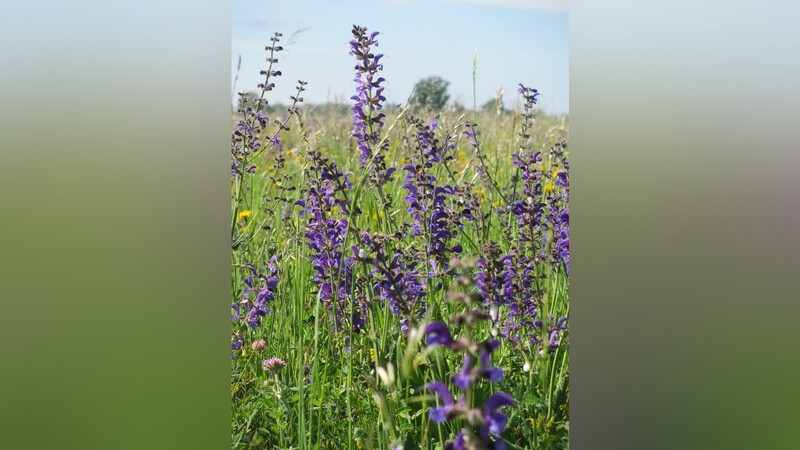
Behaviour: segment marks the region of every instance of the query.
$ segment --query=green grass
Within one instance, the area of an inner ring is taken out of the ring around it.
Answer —
[[[355,177],[354,189],[348,194],[364,213],[350,217],[353,229],[392,233],[410,219],[404,199],[402,166],[413,157],[403,142],[410,132],[403,119],[395,122],[399,110],[388,116],[383,134],[389,144],[387,164],[398,169],[393,180],[380,190],[366,181],[350,136],[350,116],[331,109],[321,110],[301,109],[302,126],[296,117],[289,120],[290,131],[281,133],[281,148],[268,147],[252,161],[258,166],[255,173],[232,179],[232,302],[241,301],[243,280],[249,273],[244,264],[255,264],[262,273],[269,258],[277,255],[280,280],[275,298],[261,328],[253,330],[236,321],[232,330],[241,334],[245,341],[232,363],[231,382],[232,412],[232,448],[353,449],[389,449],[401,444],[404,449],[439,449],[461,429],[454,421],[439,425],[428,420],[427,408],[436,402],[429,393],[418,389],[430,380],[446,381],[461,369],[462,358],[440,348],[427,352],[417,336],[412,341],[400,332],[400,322],[378,298],[371,298],[367,328],[359,333],[333,331],[329,320],[332,312],[323,307],[318,295],[305,241],[305,218],[299,216],[300,207],[282,209],[299,199],[309,180],[308,153],[316,147]],[[540,449],[567,448],[569,407],[568,334],[555,352],[539,355],[533,347],[503,342],[493,357],[494,365],[504,370],[505,378],[498,385],[478,384],[476,403],[490,394],[492,389],[502,389],[518,401],[504,410],[510,417],[504,436],[509,448]],[[475,183],[474,191],[482,194],[486,221],[468,223],[450,243],[463,245],[465,258],[479,258],[484,244],[495,240],[505,252],[511,244],[503,230],[507,224],[497,212],[514,181],[510,154],[517,151],[518,113],[480,112],[474,118],[481,132],[481,155],[469,146],[462,134],[464,116],[457,111],[441,113],[439,133],[457,136],[453,160],[433,168],[440,181],[453,184]],[[568,283],[563,268],[541,265],[540,270],[546,287],[546,311],[556,317],[568,317]],[[537,116],[532,132],[533,150],[545,150],[568,135],[568,118]],[[458,309],[444,300],[450,279],[444,279],[445,289],[428,289],[425,321],[448,320]],[[394,366],[394,384],[386,386],[371,360],[371,350],[379,367]],[[265,372],[261,363],[272,356],[286,360],[286,367],[276,373]],[[481,182],[475,170],[483,158],[496,185]],[[404,235],[397,247],[419,245],[419,239]],[[486,323],[475,330],[476,337],[484,339],[491,335]],[[264,351],[254,352],[249,345],[261,338],[267,342]],[[347,252],[356,239],[350,232],[342,251]],[[247,219],[238,219],[242,211],[252,211]],[[284,168],[279,168],[278,155],[286,159]],[[370,289],[361,288],[367,296],[374,296]],[[344,351],[349,337],[351,352]],[[357,269],[369,278],[363,265]]]

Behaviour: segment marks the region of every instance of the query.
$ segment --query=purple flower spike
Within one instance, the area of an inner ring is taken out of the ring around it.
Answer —
[[[381,84],[386,80],[377,73],[384,68],[379,61],[383,58],[384,54],[374,54],[371,46],[379,46],[376,37],[379,33],[373,32],[367,36],[367,28],[354,25],[352,31],[354,39],[350,41],[350,55],[355,56],[358,63],[354,66],[355,74],[356,94],[350,97],[355,102],[351,109],[353,113],[353,130],[352,137],[356,139],[356,146],[361,152],[360,159],[362,168],[373,161],[374,180],[379,186],[391,179],[391,173],[386,172],[385,154],[386,146],[379,148],[380,138],[378,129],[383,127],[385,114],[376,112],[382,109],[386,98],[383,94],[384,88]]]

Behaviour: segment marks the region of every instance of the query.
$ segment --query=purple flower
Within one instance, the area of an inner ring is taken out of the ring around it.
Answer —
[[[477,265],[479,270],[476,276],[476,283],[478,290],[484,298],[485,305],[500,305],[512,303],[515,297],[514,288],[514,278],[516,274],[516,268],[511,255],[506,255],[500,256],[500,246],[496,242],[490,241],[484,248],[485,257],[478,260]]]
[[[501,435],[506,426],[508,418],[503,414],[497,411],[500,407],[514,404],[514,400],[507,394],[503,392],[497,392],[488,398],[483,409],[483,416],[484,424],[481,429],[481,437],[488,441],[489,434]]]
[[[232,303],[231,306],[235,313],[232,317],[232,321],[236,321],[241,319],[241,306],[237,303]]]
[[[353,246],[353,257],[372,264],[371,274],[374,280],[371,284],[382,299],[386,301],[393,314],[402,316],[401,321],[401,331],[405,334],[408,328],[408,320],[417,320],[425,311],[425,303],[423,299],[428,294],[425,290],[423,277],[416,268],[418,264],[411,255],[399,250],[389,254],[387,247],[392,241],[391,237],[380,235],[372,235],[368,232],[363,232],[361,236],[361,242],[366,248],[359,249]]]
[[[353,293],[354,269],[354,258],[343,256],[343,245],[349,228],[347,192],[347,177],[334,162],[323,156],[317,149],[310,153],[312,164],[310,169],[314,175],[311,179],[309,187],[304,190],[305,198],[298,200],[293,204],[303,207],[303,216],[307,217],[306,230],[306,245],[312,252],[310,260],[314,271],[314,279],[324,306],[336,312],[331,316],[336,330],[341,331],[349,326],[356,330],[363,328],[367,305],[356,303]],[[347,318],[343,313],[350,310],[351,301],[353,315]]]
[[[425,385],[425,388],[435,393],[442,405],[430,409],[429,414],[430,420],[437,423],[443,423],[451,417],[458,407],[453,401],[452,394],[444,383],[438,381],[434,381]]]
[[[231,349],[234,350],[239,350],[242,346],[244,344],[244,340],[242,336],[238,334],[236,334],[233,338],[231,344]]]
[[[246,323],[253,329],[262,327],[261,319],[268,314],[270,310],[267,304],[275,299],[279,282],[277,264],[277,257],[273,256],[267,264],[268,274],[259,274],[253,264],[246,265],[252,273],[241,282],[247,287],[242,292],[242,301],[231,305],[234,312],[232,316],[232,321],[237,321],[244,318]],[[264,285],[260,287],[257,285],[263,280]],[[251,300],[254,294],[255,292],[255,300]]]
[[[471,382],[471,373],[470,369],[471,359],[469,355],[466,355],[463,364],[462,371],[454,377],[456,386],[463,391],[466,391],[469,386]]]
[[[503,375],[503,370],[499,368],[490,367],[489,360],[491,356],[491,351],[485,351],[481,353],[481,364],[480,375],[485,378],[490,382],[498,382],[502,381]]]
[[[548,199],[547,218],[549,225],[552,229],[552,244],[551,257],[554,263],[563,265],[568,276],[570,272],[570,264],[569,251],[570,247],[569,230],[569,188],[566,171],[559,171],[556,176],[555,185],[560,186],[561,190],[560,195],[551,195]],[[565,167],[568,163],[563,155],[564,142],[550,148],[551,157],[555,160],[562,160]]]
[[[465,335],[455,342],[448,327],[443,322],[433,322],[428,325],[424,332],[428,346],[442,345],[452,350],[465,352],[461,371],[452,377],[457,388],[465,393],[455,402],[447,385],[438,381],[428,383],[425,387],[436,394],[439,401],[439,406],[430,408],[429,415],[430,420],[437,423],[443,423],[453,418],[463,417],[473,426],[480,426],[480,436],[473,436],[472,427],[462,428],[454,442],[444,444],[444,449],[487,449],[504,448],[504,442],[499,440],[490,440],[490,435],[500,436],[505,428],[508,418],[497,410],[503,406],[510,405],[515,402],[508,394],[498,392],[490,396],[483,407],[470,408],[465,404],[464,397],[471,398],[479,379],[485,379],[491,382],[502,382],[503,371],[490,365],[491,354],[500,346],[500,340],[494,339],[473,343],[470,338],[472,328],[475,322],[488,319],[489,315],[478,309],[473,308],[470,304],[481,300],[475,300],[474,296],[449,292],[448,299],[455,302],[462,302],[465,308],[464,312],[453,317],[452,322],[466,327]],[[473,267],[457,260],[453,264],[454,270]],[[473,358],[479,356],[478,364],[473,364]]]
[[[455,441],[451,443],[447,443],[444,447],[444,450],[467,450],[466,441],[466,434],[464,428],[457,434]]]
[[[466,130],[461,133],[467,137],[467,141],[470,147],[477,148],[479,147],[478,140],[477,140],[480,135],[480,131],[477,127],[477,124],[473,122],[467,121],[465,125]]]
[[[428,346],[442,345],[448,348],[452,348],[455,342],[448,328],[444,323],[436,321],[427,325],[424,331],[426,338],[426,342]]]
[[[351,55],[356,57],[355,73],[356,93],[351,98],[355,102],[351,109],[353,113],[353,122],[354,130],[352,135],[356,140],[356,145],[361,154],[360,158],[362,167],[373,161],[374,165],[372,169],[377,176],[373,179],[379,185],[390,179],[391,173],[387,172],[383,153],[378,153],[386,150],[377,148],[380,140],[379,133],[375,128],[375,124],[380,128],[384,126],[385,113],[375,113],[382,109],[382,103],[387,100],[382,94],[385,88],[380,85],[386,80],[376,74],[384,67],[379,61],[383,58],[383,54],[374,54],[371,46],[379,46],[376,37],[379,33],[373,32],[367,36],[367,28],[354,25],[352,31],[354,39],[349,42]]]
[[[518,93],[522,95],[526,102],[526,104],[532,105],[537,103],[539,92],[535,89],[524,86],[522,83],[519,83]]]
[[[434,131],[439,125],[438,120],[437,122],[436,117],[435,115],[430,117],[429,126],[430,131]]]

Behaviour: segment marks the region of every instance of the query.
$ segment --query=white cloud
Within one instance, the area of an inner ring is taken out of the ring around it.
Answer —
[[[490,6],[507,7],[512,8],[533,10],[553,12],[568,12],[568,0],[442,0],[442,1],[454,3],[463,3],[480,4]]]

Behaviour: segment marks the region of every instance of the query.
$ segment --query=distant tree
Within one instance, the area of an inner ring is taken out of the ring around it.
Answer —
[[[506,110],[503,104],[503,97],[504,91],[501,86],[496,92],[494,98],[488,100],[481,106],[480,110],[484,112],[492,112],[498,115],[506,111]]]
[[[462,102],[458,101],[452,101],[447,104],[445,108],[448,112],[456,113],[459,114],[464,113],[468,110],[467,109],[463,104]]]
[[[417,82],[414,89],[409,102],[413,106],[420,107],[432,110],[440,110],[444,108],[450,97],[447,91],[450,82],[436,76],[431,76]]]
[[[480,108],[481,111],[493,111],[497,109],[497,100],[495,99],[490,99],[484,103]]]
[[[501,99],[494,98],[487,101],[481,106],[480,110],[486,112],[491,112],[499,114],[506,111]]]

